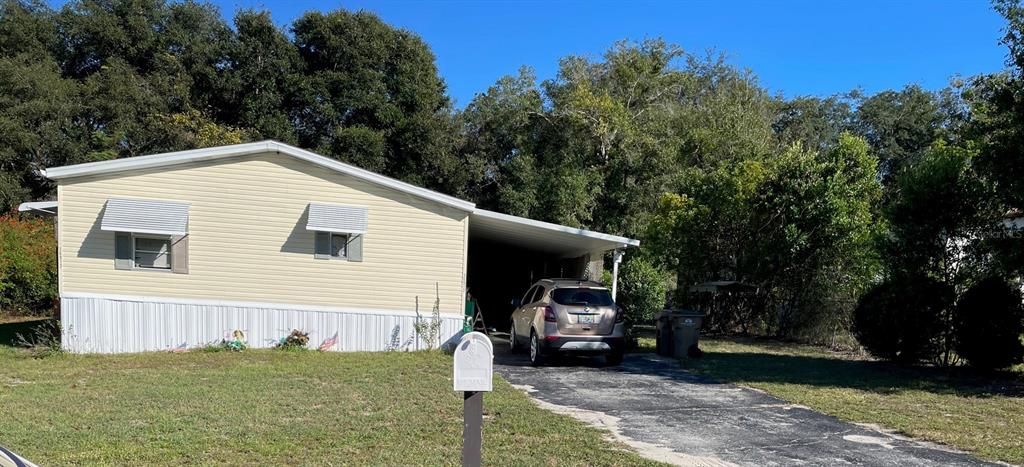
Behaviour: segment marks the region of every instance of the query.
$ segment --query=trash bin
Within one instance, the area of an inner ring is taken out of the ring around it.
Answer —
[[[655,314],[654,318],[656,330],[656,354],[663,356],[672,356],[673,340],[672,342],[671,310],[664,310]]]
[[[671,353],[673,357],[680,358],[687,357],[689,349],[698,343],[699,339],[699,331],[704,315],[703,313],[696,312],[685,310],[679,310],[670,312],[671,332],[671,340],[672,344]]]

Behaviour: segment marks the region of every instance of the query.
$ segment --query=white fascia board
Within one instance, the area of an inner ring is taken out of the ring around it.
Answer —
[[[51,168],[40,172],[46,177],[53,180],[75,177],[97,175],[155,168],[270,152],[278,152],[344,174],[467,212],[472,212],[475,207],[473,203],[413,185],[285,144],[270,140],[259,142],[134,157]]]
[[[51,168],[42,171],[43,175],[52,180],[83,176],[98,175],[169,166],[229,157],[234,157],[271,151],[275,150],[268,141],[207,148],[101,161]]]
[[[566,233],[620,244],[623,247],[638,247],[640,244],[640,240],[593,231],[535,220],[481,209],[475,209],[472,214],[475,216],[479,216],[500,221],[524,225],[552,231]]]

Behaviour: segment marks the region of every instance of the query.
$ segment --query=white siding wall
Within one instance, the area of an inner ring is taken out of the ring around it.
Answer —
[[[467,219],[466,213],[325,169],[284,155],[274,153],[146,171],[62,180],[59,187],[60,294],[89,293],[199,299],[247,301],[371,309],[414,311],[418,296],[421,312],[430,313],[438,287],[442,313],[463,314]],[[99,224],[105,201],[112,197],[174,200],[190,203],[189,226],[189,274],[114,269],[114,233],[101,230]],[[363,238],[363,262],[314,259],[314,233],[306,229],[306,208],[311,201],[367,207],[369,229]]]
[[[340,309],[310,306],[295,308],[281,305],[238,302],[218,302],[77,294],[63,297],[61,307],[64,346],[72,352],[111,353],[150,351],[197,347],[230,337],[234,330],[242,330],[246,335],[248,344],[255,348],[271,347],[294,328],[309,332],[310,348],[316,348],[336,334],[339,342],[330,350],[345,351],[386,351],[397,328],[399,344],[411,343],[408,350],[426,347],[424,341],[415,339],[414,325],[416,318],[414,314],[398,311]],[[442,315],[440,342],[446,342],[462,330],[461,317]]]

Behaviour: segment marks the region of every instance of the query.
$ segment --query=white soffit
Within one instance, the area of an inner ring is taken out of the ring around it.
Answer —
[[[326,232],[356,234],[364,234],[367,230],[367,208],[363,207],[315,203],[310,203],[306,230]]]
[[[472,211],[475,207],[473,203],[397,180],[282,143],[270,140],[259,142],[134,157],[51,168],[42,171],[43,176],[55,180],[74,177],[98,175],[156,168],[271,152],[276,152],[372,183],[468,212]]]
[[[594,251],[603,251],[640,245],[639,240],[514,216],[476,208],[470,216],[470,237],[519,246],[548,253],[566,255],[577,255]]]
[[[189,203],[159,200],[127,199],[114,199],[107,200],[101,223],[101,230],[108,231],[164,235],[187,235],[188,219]]]

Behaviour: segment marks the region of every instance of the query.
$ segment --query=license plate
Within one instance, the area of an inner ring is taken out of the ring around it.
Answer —
[[[598,315],[578,315],[578,322],[581,324],[594,324],[598,322]]]

